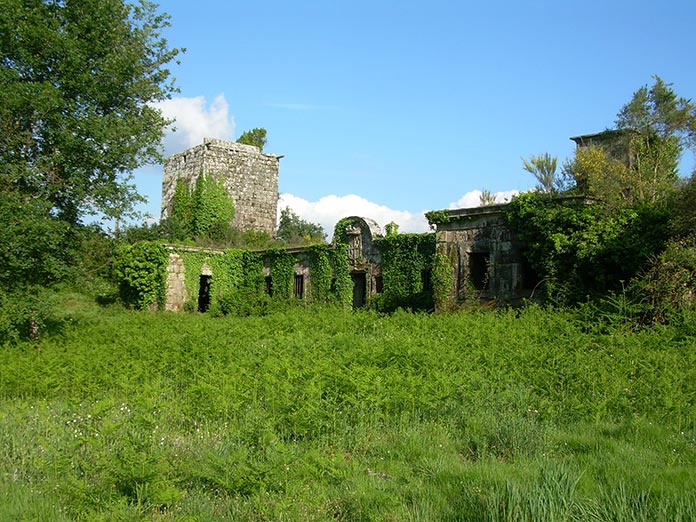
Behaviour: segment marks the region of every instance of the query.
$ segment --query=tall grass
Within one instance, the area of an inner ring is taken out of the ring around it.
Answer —
[[[399,312],[391,316],[326,309],[299,310],[256,318],[212,318],[202,315],[134,313],[113,308],[97,309],[74,299],[56,322],[62,326],[35,343],[5,345],[0,353],[0,520],[464,520],[485,521],[540,520],[696,520],[696,352],[694,339],[678,329],[662,327],[636,332],[611,324],[595,329],[570,312],[537,309],[431,316]]]

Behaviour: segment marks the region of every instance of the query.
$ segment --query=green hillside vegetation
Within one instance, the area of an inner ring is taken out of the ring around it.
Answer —
[[[156,314],[93,306],[77,295],[66,296],[51,333],[36,342],[23,342],[0,350],[0,448],[0,519],[7,520],[582,520],[693,520],[696,515],[696,321],[680,328],[661,326],[635,332],[616,316],[590,322],[582,313],[529,307],[523,310],[432,315],[399,312],[390,316],[332,308],[301,309],[259,317],[218,318],[197,314]]]

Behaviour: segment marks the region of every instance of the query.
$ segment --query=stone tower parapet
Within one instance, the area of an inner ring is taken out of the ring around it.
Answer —
[[[162,218],[167,218],[170,214],[173,197],[178,179],[183,179],[192,187],[202,172],[217,179],[222,179],[225,187],[235,203],[235,215],[231,225],[243,231],[254,230],[275,234],[277,217],[279,162],[280,156],[262,153],[257,147],[219,139],[205,138],[202,144],[165,159],[162,186]]]

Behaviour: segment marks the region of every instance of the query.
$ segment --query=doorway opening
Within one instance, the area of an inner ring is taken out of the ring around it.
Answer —
[[[480,291],[487,290],[489,286],[490,253],[486,252],[473,252],[469,254],[469,273],[470,281],[474,288]]]
[[[367,290],[367,278],[365,272],[353,272],[351,276],[353,283],[353,309],[358,309],[366,304]]]
[[[210,290],[212,275],[201,275],[199,282],[198,305],[198,312],[207,312],[210,306]]]

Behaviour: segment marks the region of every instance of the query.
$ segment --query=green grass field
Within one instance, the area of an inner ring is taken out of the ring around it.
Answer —
[[[135,520],[219,521],[224,520],[625,521],[696,521],[696,339],[681,329],[657,326],[637,333],[621,326],[582,321],[576,313],[538,309],[442,315],[352,313],[334,309],[302,309],[255,318],[216,318],[196,314],[138,313],[93,306],[75,297],[65,303],[63,313],[39,342],[0,347],[0,521]]]

